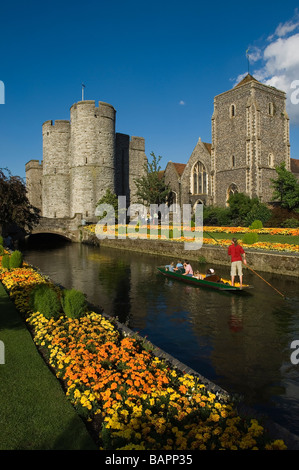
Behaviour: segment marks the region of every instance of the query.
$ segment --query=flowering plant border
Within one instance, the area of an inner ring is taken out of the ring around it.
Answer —
[[[30,291],[39,283],[54,283],[25,262],[24,267],[8,271],[0,267],[0,279],[12,300],[30,328],[35,343],[42,353],[45,359],[63,385],[66,395],[81,416],[97,435],[100,449],[113,450],[219,450],[256,450],[263,449],[270,450],[287,449],[283,441],[270,439],[265,428],[255,419],[240,417],[234,403],[209,391],[196,376],[183,373],[170,365],[166,360],[160,359],[139,340],[120,331],[113,320],[91,310],[78,319],[71,319],[62,314],[57,320],[46,319],[42,312],[31,312],[29,305]],[[54,284],[58,293],[62,289]]]

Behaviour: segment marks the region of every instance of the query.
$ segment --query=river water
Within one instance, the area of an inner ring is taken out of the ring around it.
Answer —
[[[261,273],[262,277],[286,296],[287,301],[251,271],[246,270],[244,281],[254,287],[249,295],[240,295],[219,292],[187,285],[167,279],[157,272],[156,266],[168,264],[169,260],[162,257],[108,248],[66,243],[59,244],[57,240],[51,244],[48,238],[37,244],[37,238],[32,237],[32,242],[23,248],[25,259],[66,288],[74,288],[83,291],[91,303],[102,307],[107,314],[114,316],[157,346],[229,392],[242,395],[245,403],[299,436],[299,365],[292,364],[290,357],[293,351],[290,347],[292,341],[299,340],[299,301],[298,278]],[[229,265],[216,268],[219,274],[228,278]],[[209,266],[192,263],[194,268],[200,267],[204,272]]]

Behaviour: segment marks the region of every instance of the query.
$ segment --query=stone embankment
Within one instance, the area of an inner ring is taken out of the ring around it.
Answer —
[[[197,250],[186,250],[184,242],[171,241],[167,240],[149,240],[128,238],[124,239],[109,239],[107,238],[99,240],[95,235],[85,230],[80,230],[80,242],[97,246],[103,246],[125,250],[163,256],[178,259],[186,259],[193,261],[206,260],[206,262],[216,265],[223,265],[228,266],[230,262],[226,247],[211,245],[205,245],[201,248]],[[266,251],[254,249],[246,249],[246,258],[249,266],[253,269],[261,272],[276,273],[284,275],[299,277],[299,253]]]

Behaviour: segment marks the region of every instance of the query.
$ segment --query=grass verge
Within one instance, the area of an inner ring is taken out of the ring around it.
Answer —
[[[82,421],[66,397],[59,383],[41,357],[32,340],[31,336],[19,314],[10,300],[3,286],[0,281],[0,339],[5,345],[5,364],[0,364],[0,394],[1,398],[0,411],[1,432],[0,437],[0,450],[88,450],[97,449]]]

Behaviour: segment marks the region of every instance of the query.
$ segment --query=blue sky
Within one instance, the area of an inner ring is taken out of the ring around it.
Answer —
[[[31,159],[42,159],[42,123],[47,120],[69,119],[70,106],[81,99],[81,83],[85,84],[85,99],[108,102],[116,108],[116,131],[145,138],[147,157],[152,152],[162,156],[161,165],[163,169],[169,160],[183,163],[187,162],[199,138],[206,142],[211,142],[211,120],[214,96],[231,88],[247,71],[247,48],[250,59],[250,72],[265,83],[274,85],[287,92],[290,120],[291,157],[299,159],[299,104],[291,103],[291,83],[299,79],[299,19],[296,2],[289,0],[281,4],[272,1],[230,2],[171,1],[155,0],[148,3],[133,1],[59,1],[44,2],[30,0],[26,1],[1,2],[0,11],[1,24],[0,35],[0,80],[5,84],[5,104],[0,104],[0,167],[8,167],[12,173],[25,177],[25,163]]]

